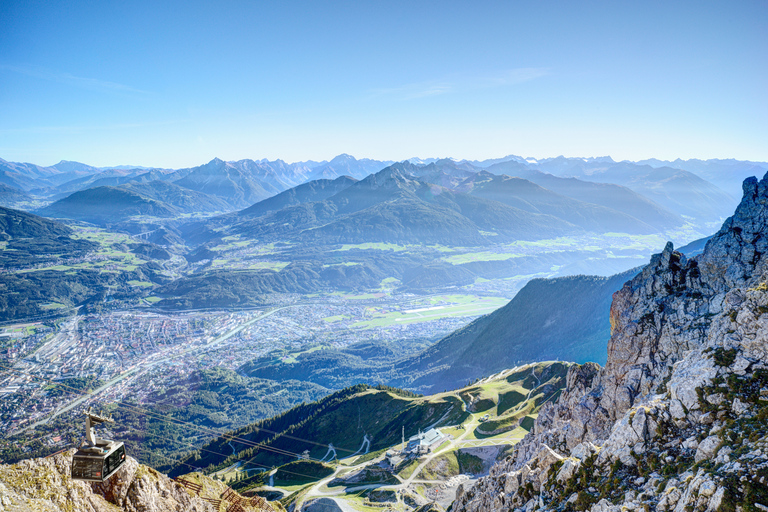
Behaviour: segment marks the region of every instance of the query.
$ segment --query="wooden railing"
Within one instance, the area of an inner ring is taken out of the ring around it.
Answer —
[[[267,512],[276,512],[264,497],[256,496],[249,498],[245,498],[240,495],[231,488],[227,487],[220,497],[220,499],[208,498],[201,498],[213,505],[218,509],[223,501],[227,501],[231,503],[225,512],[248,512],[242,507],[244,506]],[[175,481],[186,488],[192,491],[199,496],[204,486],[201,485],[179,477]]]
[[[210,503],[218,510],[222,502],[222,500],[218,499],[204,497],[200,498]]]
[[[175,479],[175,481],[188,489],[194,491],[196,495],[199,495],[203,487],[199,484],[189,481],[179,477]]]

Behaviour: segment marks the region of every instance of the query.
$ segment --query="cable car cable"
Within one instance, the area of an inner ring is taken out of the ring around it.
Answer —
[[[141,416],[145,416],[168,424],[175,424],[181,426],[186,426],[205,433],[215,435],[229,441],[234,441],[252,448],[262,449],[286,456],[299,458],[299,454],[255,442],[248,439],[235,437],[219,431],[174,418],[169,418],[147,410],[143,408],[131,406],[123,403],[117,403],[115,407],[127,410]],[[67,389],[69,393],[79,396],[94,396],[92,392],[85,392],[60,383],[54,384]],[[54,381],[47,379],[0,364],[1,367],[14,372],[28,376],[34,379],[53,383]]]
[[[297,437],[256,426],[255,431],[261,431],[265,433],[311,444],[326,448],[329,445]],[[248,439],[236,437],[230,434],[217,431],[214,429],[208,429],[208,433],[214,433],[218,436],[222,437],[226,437],[230,440],[236,440],[242,444],[256,443]],[[56,383],[58,386],[68,388],[73,390],[73,392],[81,396],[96,396],[91,392],[85,392],[60,383]],[[174,418],[173,421],[191,426],[199,430],[205,428],[190,422],[186,422]],[[1,367],[38,379],[43,379],[34,375],[11,368],[5,366],[0,364]],[[338,448],[339,451],[351,453],[357,453],[350,449]],[[54,382],[49,379],[45,379],[49,382]],[[158,413],[150,413],[158,416]]]
[[[196,430],[206,433],[215,435],[228,441],[234,441],[251,448],[263,449],[281,455],[303,459],[299,454],[271,446],[259,443],[246,438],[242,438],[238,437],[212,429],[174,418],[170,418],[147,410],[143,408],[128,405],[124,403],[117,403],[116,407],[128,410],[135,414],[149,417],[165,423],[191,427]],[[65,384],[41,377],[10,367],[0,364],[0,368],[4,369],[28,376],[34,379],[52,383],[62,388],[70,390],[69,393],[84,397],[89,396],[95,396],[93,392],[80,390],[72,387]],[[329,446],[320,443],[292,436],[286,434],[282,434],[258,427],[254,427],[258,430],[278,436],[324,447]],[[323,462],[322,460],[309,457],[305,459],[317,462]],[[351,450],[340,448],[337,450],[351,452]]]
[[[129,410],[135,414],[149,417],[167,423],[181,425],[186,425],[205,432],[214,433],[230,441],[236,441],[247,446],[260,449],[302,460],[308,460],[314,462],[324,463],[324,461],[310,457],[302,457],[298,454],[280,449],[267,445],[260,444],[247,439],[243,439],[221,433],[211,429],[173,418],[168,418],[141,408],[116,403],[116,407]],[[17,369],[0,364],[0,368],[31,377],[37,380],[54,383],[69,393],[78,396],[94,396],[93,392],[83,391],[50,379],[46,379]],[[159,452],[149,452],[152,454],[173,462],[178,465],[184,465],[196,471],[203,469],[185,462],[179,458],[175,458]],[[278,471],[285,473],[312,479],[316,479],[316,475],[308,475],[278,467]],[[227,458],[231,456],[212,451],[204,448],[195,448],[200,451],[204,451]],[[322,446],[328,446],[291,436],[284,436],[294,439]],[[189,443],[183,443],[194,448],[196,447]],[[269,430],[256,428],[269,433]],[[118,467],[112,473],[116,471]]]

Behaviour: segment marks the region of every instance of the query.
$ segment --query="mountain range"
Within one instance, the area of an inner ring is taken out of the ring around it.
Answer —
[[[576,226],[550,215],[530,212],[421,181],[410,173],[416,169],[412,164],[398,163],[358,181],[348,178],[338,178],[333,181],[311,182],[226,218],[228,225],[223,231],[263,240],[297,240],[309,243],[334,244],[376,242],[436,244],[472,246],[484,245],[488,243],[481,231],[507,239],[536,239],[563,235],[579,230]],[[220,219],[212,219],[211,236],[220,236],[222,229]]]
[[[467,191],[475,196],[498,201],[533,213],[547,213],[577,225],[588,231],[599,232],[623,232],[635,234],[650,234],[682,225],[684,221],[681,217],[629,191],[632,199],[636,199],[635,204],[622,203],[618,200],[610,207],[594,201],[587,201],[573,198],[571,194],[576,195],[579,188],[594,188],[594,185],[585,182],[569,183],[558,188],[564,189],[573,188],[574,192],[561,193],[555,192],[526,179],[504,175],[495,175],[482,170],[459,184],[459,190]],[[632,215],[625,212],[632,209]],[[609,194],[614,194],[616,190],[611,190]]]
[[[218,439],[185,461],[194,469],[222,470],[250,463],[263,467],[293,461],[280,475],[290,475],[291,468],[313,467],[324,473],[284,479],[294,485],[304,485],[306,477],[330,486],[324,479],[338,467],[313,466],[294,459],[314,459],[336,446],[350,451],[372,445],[383,450],[398,444],[397,427],[405,423],[424,428],[445,422],[456,436],[468,422],[478,440],[505,428],[524,429],[528,433],[480,479],[459,485],[451,511],[460,512],[531,510],[590,510],[594,512],[618,512],[622,510],[762,510],[768,507],[768,449],[766,423],[768,412],[767,322],[768,187],[768,177],[744,181],[742,202],[713,237],[690,245],[691,258],[669,244],[639,271],[606,279],[583,277],[531,281],[507,306],[446,337],[421,355],[418,362],[441,377],[432,384],[461,386],[457,379],[515,364],[509,347],[523,347],[523,357],[546,357],[555,350],[597,353],[597,340],[606,334],[605,315],[609,323],[605,365],[557,363],[509,370],[458,390],[424,399],[402,390],[356,386],[242,429]],[[349,185],[320,201],[302,202],[298,193],[277,211],[264,208],[256,219],[271,218],[285,211],[305,212],[306,232],[320,229],[383,204],[461,214],[481,234],[482,213],[501,215],[513,206],[418,180],[407,164],[397,164]],[[140,508],[142,493],[168,509],[193,505],[180,486],[132,462],[126,469],[125,488],[114,492],[67,481],[67,454],[49,461],[42,459],[0,469],[3,494],[25,503],[42,493],[53,509],[67,507],[60,497],[69,493],[82,503],[99,503],[108,494],[113,505]],[[3,243],[23,242],[32,233],[68,245],[78,242],[66,226],[22,212],[2,209]],[[661,174],[647,174],[692,186],[694,202],[705,202],[702,195],[719,193],[684,174],[659,167]],[[524,399],[536,408],[505,416],[511,402],[518,408]],[[331,181],[300,197],[310,198],[330,185]],[[347,468],[342,468],[337,486],[349,481]],[[251,365],[240,370],[258,372],[266,366]],[[250,482],[262,486],[266,481],[261,475]],[[373,206],[364,204],[361,197],[372,197]],[[494,418],[476,416],[489,409]],[[131,204],[143,205],[141,200],[128,196]],[[317,218],[329,223],[311,225]],[[392,482],[374,481],[374,487]],[[578,328],[581,321],[592,330]],[[565,164],[551,163],[561,171]]]
[[[314,169],[353,171],[361,176],[382,163],[343,155],[329,162],[293,164],[247,160],[228,162],[216,159],[200,167],[177,170],[132,168],[102,169],[67,161],[50,168],[1,162],[7,174],[28,180],[28,193],[5,185],[3,197],[40,201],[40,190],[56,195],[56,183],[66,188],[85,187],[34,211],[39,214],[64,221],[85,222],[139,236],[162,248],[146,246],[133,252],[140,258],[155,254],[159,264],[181,254],[191,266],[172,283],[153,281],[164,308],[205,307],[247,307],[266,304],[274,293],[314,293],[326,289],[371,290],[388,278],[398,279],[400,290],[420,293],[442,287],[471,285],[478,279],[497,279],[561,268],[561,273],[595,273],[581,255],[562,250],[536,256],[521,254],[506,258],[452,263],[430,253],[429,247],[482,251],[509,243],[608,234],[651,235],[689,228],[693,218],[672,203],[667,208],[630,188],[648,180],[673,176],[659,186],[656,196],[675,197],[673,184],[683,179],[699,220],[711,220],[725,201],[722,191],[687,172],[636,165],[657,173],[624,185],[561,177],[528,168],[540,163],[517,159],[487,162],[488,171],[473,163],[443,159],[417,165],[409,162],[395,163],[360,179],[345,176],[307,181]],[[274,243],[293,248],[284,256],[290,265],[273,270],[257,266],[239,270],[207,268],[213,260],[226,261],[221,251],[227,237],[246,245]],[[554,159],[543,164],[560,173],[570,169],[583,175],[625,176],[635,164],[595,160]],[[421,247],[420,252],[387,253],[381,250],[344,252],[345,262],[338,261],[338,247],[369,243]],[[642,262],[633,255],[607,255],[599,271],[607,276]],[[347,266],[329,265],[329,259]],[[597,165],[614,171],[598,171]]]
[[[653,167],[668,167],[684,170],[695,174],[719,187],[734,197],[739,197],[741,193],[741,184],[747,177],[764,175],[768,169],[768,164],[764,162],[747,162],[734,159],[715,159],[703,160],[697,159],[666,161],[654,159],[635,162],[641,165],[649,165]]]
[[[660,230],[679,225],[682,221],[680,215],[658,204],[628,187],[611,183],[600,183],[579,179],[574,177],[566,178],[531,169],[521,169],[514,164],[511,168],[507,165],[514,162],[505,162],[489,167],[488,172],[496,174],[515,176],[525,179],[555,193],[589,204],[599,205],[635,218]]]
[[[219,236],[222,231],[260,239],[292,239],[330,244],[372,242],[421,243],[471,246],[486,245],[493,236],[493,241],[549,238],[586,231],[649,234],[680,226],[684,222],[681,217],[625,188],[612,186],[625,196],[614,202],[614,208],[573,198],[553,192],[525,179],[493,174],[483,171],[472,172],[449,161],[433,163],[420,167],[407,162],[394,164],[361,180],[346,177],[313,181],[285,191],[234,214],[212,219],[209,224],[210,236]],[[609,186],[580,182],[583,196],[598,195],[590,189],[603,188],[605,197],[615,192]],[[206,240],[198,232],[198,241]]]
[[[468,192],[459,188],[463,180],[484,181],[473,176],[483,171],[526,179],[556,194],[589,204],[595,211],[574,217],[585,229],[593,229],[595,225],[593,217],[608,213],[594,206],[602,206],[635,218],[635,231],[647,230],[644,222],[656,229],[679,225],[681,215],[695,222],[718,222],[732,209],[742,176],[768,170],[768,163],[720,160],[616,162],[608,157],[583,159],[561,157],[537,160],[512,156],[484,161],[457,161],[449,159],[414,159],[412,174],[422,181],[460,192]],[[335,179],[345,175],[360,180],[389,166],[393,162],[356,158],[343,154],[327,162],[301,162],[289,164],[281,160],[243,160],[228,162],[216,159],[197,167],[174,170],[121,166],[98,168],[81,163],[64,161],[50,167],[0,160],[0,183],[7,187],[0,196],[0,204],[11,207],[19,202],[12,194],[27,194],[38,202],[49,202],[89,188],[154,182],[159,181],[170,183],[207,195],[210,199],[201,202],[200,212],[238,211],[301,184],[320,179]],[[529,205],[528,212],[545,205]],[[596,184],[617,185],[599,188]],[[557,181],[553,178],[577,178]]]

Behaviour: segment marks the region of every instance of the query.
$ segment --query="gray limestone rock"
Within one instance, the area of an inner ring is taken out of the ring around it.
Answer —
[[[557,475],[557,481],[562,483],[566,481],[572,477],[576,472],[581,465],[581,461],[577,459],[569,458],[564,460],[564,462],[560,470]]]
[[[734,414],[738,416],[743,416],[748,412],[750,408],[748,404],[740,400],[739,397],[735,397],[731,405],[731,409]]]
[[[579,444],[572,449],[570,455],[580,460],[583,460],[590,456],[598,451],[597,447],[589,441]]]
[[[301,509],[302,512],[354,512],[354,509],[353,509],[344,503],[332,498],[328,498],[324,497],[308,501]]]
[[[714,457],[730,471],[744,473],[748,460],[732,461],[730,449],[720,449],[722,431],[730,414],[747,416],[751,411],[746,397],[738,397],[726,402],[725,392],[713,392],[711,387],[715,377],[727,382],[727,377],[748,378],[768,360],[768,258],[762,257],[768,253],[768,175],[759,181],[755,178],[744,180],[744,196],[734,214],[709,241],[702,254],[689,260],[669,243],[642,271],[615,293],[610,313],[611,330],[606,367],[600,369],[593,365],[574,366],[569,370],[567,387],[557,402],[542,408],[531,432],[518,444],[513,455],[493,468],[490,475],[455,501],[454,512],[489,510],[491,494],[503,507],[497,510],[531,509],[538,502],[548,511],[547,499],[562,504],[566,500],[539,486],[534,486],[534,499],[523,498],[520,488],[530,477],[523,478],[520,471],[534,460],[545,446],[565,459],[556,480],[567,481],[575,460],[584,460],[586,442],[600,447],[594,475],[607,475],[612,460],[631,465],[648,450],[666,464],[693,459],[697,462]],[[644,493],[659,510],[716,510],[726,492],[701,476],[683,473],[675,485],[667,485],[663,493],[644,483]],[[500,488],[494,482],[506,475],[516,475],[519,484]],[[639,496],[624,495],[627,509],[640,508]],[[591,510],[609,510],[612,504],[600,500]],[[709,428],[709,437],[697,443],[697,436]],[[731,363],[721,356],[727,351],[735,356]],[[711,390],[703,397],[699,395],[702,388]]]
[[[694,460],[697,462],[704,460],[713,458],[716,453],[721,441],[719,437],[714,435],[706,438],[698,445]]]
[[[129,456],[119,471],[104,483],[90,483],[70,479],[70,469],[74,449],[48,458],[30,459],[11,465],[0,465],[0,512],[75,512],[216,512],[214,506],[200,497],[191,494],[175,481],[151,468],[142,465]],[[225,485],[211,480],[211,484],[219,495]]]

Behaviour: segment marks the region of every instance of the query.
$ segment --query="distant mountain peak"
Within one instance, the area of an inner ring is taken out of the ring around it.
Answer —
[[[348,154],[344,153],[341,154],[335,157],[329,162],[330,164],[346,162],[353,162],[358,160],[354,157]]]
[[[385,168],[374,174],[374,175],[389,176],[406,176],[410,178],[414,178],[413,172],[417,170],[417,166],[406,161],[407,162],[398,162],[391,165]]]
[[[60,162],[52,166],[50,168],[63,173],[70,172],[68,173],[76,172],[97,173],[99,169],[86,164],[74,161],[61,160]]]
[[[415,183],[420,183],[414,173],[417,167],[407,162],[399,162],[389,166],[376,173],[370,175],[359,182],[374,188],[390,188],[397,189],[410,188]]]

